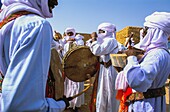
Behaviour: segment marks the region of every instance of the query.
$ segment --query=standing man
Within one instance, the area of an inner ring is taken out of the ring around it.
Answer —
[[[115,27],[113,24],[109,23],[103,23],[98,26],[98,35],[97,39],[93,38],[92,37],[92,42],[90,45],[88,42],[88,45],[93,54],[100,57],[100,69],[98,79],[97,95],[96,102],[96,112],[117,112],[118,110],[119,102],[115,99],[116,93],[115,88],[114,90],[115,85],[115,81],[117,74],[117,73],[114,67],[112,66],[110,56],[111,53],[117,53],[118,51],[118,45],[116,40],[113,36],[113,33],[115,33]]]
[[[54,31],[54,34],[52,46],[55,47],[55,48],[58,52],[60,56],[62,62],[63,55],[62,52],[64,48],[63,47],[64,43],[62,41],[63,38],[62,37],[61,33],[60,33],[56,31]]]
[[[45,98],[45,93],[47,77],[48,72],[50,63],[51,45],[53,35],[52,34],[52,29],[50,24],[45,18],[52,18],[52,9],[59,4],[58,3],[57,0],[2,0],[3,8],[0,14],[0,19],[1,23],[0,30],[0,70],[4,78],[2,85],[2,97],[0,98],[1,104],[1,112],[25,112],[23,111],[31,112],[60,112],[64,110],[69,104],[67,100],[63,99],[59,101],[55,101],[54,99],[50,98]]]
[[[63,38],[66,40],[66,44],[64,46],[64,55],[71,49],[75,46],[84,44],[84,42],[80,41],[84,38],[80,35],[77,35],[76,37],[76,32],[74,28],[69,27],[65,29],[65,35],[67,35]],[[66,77],[65,80],[64,85],[65,83],[64,88],[65,89],[64,94],[67,96],[65,97],[70,97],[75,95],[81,92],[82,90],[83,92],[84,86],[84,82],[76,82],[72,81]],[[78,112],[79,107],[84,104],[84,94],[83,94],[79,96],[70,101],[70,108],[74,110],[76,112]]]
[[[155,12],[145,18],[145,22],[144,24],[145,28],[143,32],[145,32],[145,34],[143,34],[143,39],[138,43],[138,47],[143,50],[145,50],[145,52],[142,58],[140,59],[139,60],[138,55],[139,55],[133,47],[125,52],[127,54],[128,58],[127,57],[128,62],[123,71],[128,85],[132,88],[131,93],[131,94],[126,97],[126,103],[128,107],[128,112],[166,112],[165,88],[165,83],[170,73],[170,55],[168,51],[168,45],[167,47],[168,39],[169,35],[170,37],[170,13],[164,12]],[[128,90],[128,93],[130,93],[130,90]]]

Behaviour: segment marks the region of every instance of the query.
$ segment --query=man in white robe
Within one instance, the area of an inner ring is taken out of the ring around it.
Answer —
[[[92,39],[92,43],[90,45],[89,43],[90,41],[87,42],[87,45],[91,47],[90,48],[93,54],[97,56],[100,56],[100,63],[101,61],[99,75],[97,92],[96,105],[96,112],[117,112],[118,110],[119,103],[117,99],[116,101],[115,95],[116,97],[116,90],[114,89],[115,85],[115,81],[117,74],[116,70],[115,69],[110,62],[111,61],[110,56],[110,54],[119,52],[118,51],[118,45],[116,40],[114,36],[113,37],[113,33],[115,33],[115,29],[114,31],[115,26],[113,24],[109,23],[103,23],[98,26],[98,34],[97,41],[96,41]]]
[[[54,35],[53,39],[52,46],[53,47],[56,49],[59,54],[61,60],[62,62],[63,55],[62,50],[63,52],[64,47],[63,49],[64,45],[64,43],[62,41],[62,36],[59,32],[55,31],[54,30]]]
[[[168,38],[170,35],[170,13],[164,12],[156,12],[146,17],[145,20],[144,26],[147,27],[146,33],[143,35],[143,39],[138,43],[137,47],[143,50],[145,50],[145,54],[142,58],[137,60],[138,56],[136,52],[131,49],[126,51],[126,53],[128,57],[128,63],[125,67],[123,72],[124,72],[128,85],[132,88],[132,93],[136,94],[135,96],[138,96],[137,92],[140,92],[144,94],[144,98],[142,98],[139,100],[135,98],[135,100],[129,103],[128,110],[128,112],[166,112],[165,88],[164,87],[166,81],[170,73],[170,55],[168,51],[167,42],[168,44]]]
[[[82,45],[85,43],[81,41],[83,38],[81,35],[76,36],[76,32],[74,28],[69,27],[65,29],[65,32],[66,36],[64,37],[66,41],[66,44],[64,46],[64,56],[67,52],[68,51],[69,51],[71,44]],[[70,97],[75,95],[81,92],[84,88],[84,82],[75,82],[70,80],[66,77],[65,79],[64,88],[65,89],[64,94],[67,96],[65,97]],[[74,109],[76,112],[78,111],[78,107],[82,107],[80,106],[84,104],[84,94],[83,94],[79,96],[70,101],[70,108]]]
[[[0,19],[1,23],[8,15],[18,12],[23,11],[28,11],[32,14],[23,15],[9,22],[3,26],[0,30],[0,70],[3,74],[4,78],[2,86],[2,97],[0,98],[1,106],[1,112],[23,112],[25,111],[30,112],[61,112],[65,109],[68,102],[63,100],[57,101],[51,98],[46,98],[45,95],[46,84],[49,67],[50,61],[50,56],[52,36],[52,29],[50,23],[44,18],[48,18],[52,17],[52,9],[58,4],[57,0],[2,0],[3,7],[0,15]]]

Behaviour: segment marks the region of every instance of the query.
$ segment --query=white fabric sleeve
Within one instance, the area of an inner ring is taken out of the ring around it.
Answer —
[[[163,52],[162,54],[161,50],[153,50],[153,51],[149,53],[146,55],[145,56],[140,64],[137,62],[137,58],[134,56],[129,56],[128,58],[128,62],[124,69],[124,72],[126,76],[127,80],[128,83],[131,88],[137,91],[142,92],[146,92],[148,88],[149,88],[154,84],[152,84],[155,79],[157,75],[163,75],[160,73],[168,71],[167,68],[167,67],[162,66],[166,63],[168,62],[164,61],[161,61],[161,60],[166,57],[161,57],[163,56]],[[161,78],[165,80],[166,80],[166,76],[165,78]],[[162,69],[164,68],[165,70]],[[161,85],[163,85],[162,83]]]
[[[20,23],[20,21],[14,25],[13,29],[11,29],[11,32],[19,32],[17,33],[11,33],[10,48],[9,47],[9,42],[7,43],[5,47],[10,49],[9,50],[9,60],[8,67],[2,86],[2,94],[1,107],[1,111],[6,112],[11,112],[36,111],[47,112],[47,110],[55,112],[62,112],[65,108],[64,102],[63,101],[59,101],[57,102],[54,100],[46,98],[45,95],[46,84],[49,67],[50,62],[51,46],[52,33],[52,29],[50,25],[46,20],[37,17],[36,16],[37,20],[34,18],[29,17],[28,21]],[[31,21],[30,23],[29,25],[29,21]]]
[[[105,39],[103,42],[102,44],[101,42],[101,44],[96,41],[91,44],[90,48],[93,54],[97,56],[106,55],[104,54],[114,53],[114,51],[117,52],[118,51],[118,47],[117,42],[115,39],[107,38],[109,39]]]

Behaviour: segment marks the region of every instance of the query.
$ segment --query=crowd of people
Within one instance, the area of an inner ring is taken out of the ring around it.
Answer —
[[[58,53],[61,60],[66,55],[69,50],[74,48],[74,46],[88,46],[92,53],[99,58],[99,65],[98,72],[95,74],[97,86],[93,86],[93,90],[92,93],[96,93],[92,100],[93,102],[89,109],[92,112],[166,112],[165,83],[170,74],[170,55],[167,44],[170,33],[170,12],[155,12],[145,18],[144,27],[140,32],[140,42],[136,44],[132,38],[128,38],[124,46],[116,40],[116,25],[106,22],[102,23],[98,25],[97,32],[93,32],[90,39],[86,41],[83,40],[83,36],[77,33],[75,29],[71,27],[66,28],[63,36],[57,31],[54,32],[50,24],[46,19],[53,17],[52,9],[59,4],[57,0],[2,0],[2,6],[0,14],[0,87],[0,111],[5,112],[22,112],[26,111],[31,112],[61,112],[68,108],[72,109],[74,112],[78,112],[80,107],[84,104],[84,94],[70,100],[70,97],[77,94],[84,89],[84,82],[75,82],[66,77],[62,74],[64,78],[64,96],[55,100],[55,96],[47,97],[46,88],[50,65],[51,49],[55,48]],[[125,53],[127,56],[127,65],[118,72],[112,65],[110,54],[116,54],[119,53]]]

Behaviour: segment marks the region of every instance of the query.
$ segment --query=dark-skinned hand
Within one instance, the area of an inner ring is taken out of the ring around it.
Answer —
[[[75,41],[75,38],[70,38],[66,41]]]
[[[70,100],[68,97],[67,99],[65,95],[64,94],[63,98],[61,98],[55,101],[64,101],[66,105],[66,108],[70,106],[69,102]]]
[[[127,56],[136,56],[139,61],[143,56],[145,52],[146,51],[144,51],[140,49],[138,49],[134,47],[130,46],[129,48],[128,46],[128,49],[124,51]]]

